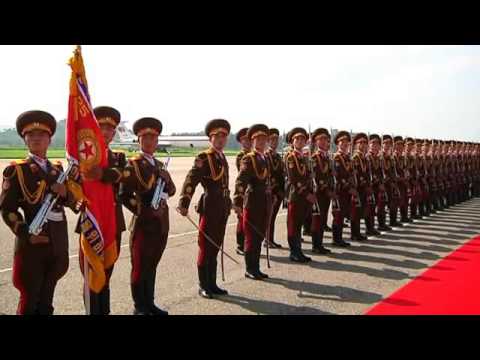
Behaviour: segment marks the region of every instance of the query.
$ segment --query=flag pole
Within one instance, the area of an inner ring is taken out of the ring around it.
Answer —
[[[86,311],[86,315],[90,315],[90,299],[89,278],[89,266],[87,258],[84,253],[83,257],[84,261],[84,299]]]

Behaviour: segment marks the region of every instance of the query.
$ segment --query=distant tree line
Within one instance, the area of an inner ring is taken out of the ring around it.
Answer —
[[[0,131],[0,147],[19,147],[24,146],[24,140],[19,137],[15,128],[11,128]],[[65,130],[66,120],[64,119],[57,122],[57,128],[54,137],[53,137],[51,146],[55,148],[65,148]],[[240,144],[236,140],[236,133],[231,133],[229,136],[226,148],[231,150],[240,149]],[[184,132],[172,133],[172,136],[200,136],[205,135],[204,131],[200,131],[198,132]],[[282,135],[280,140],[279,151],[282,144]],[[118,141],[118,136],[116,136],[116,141]]]

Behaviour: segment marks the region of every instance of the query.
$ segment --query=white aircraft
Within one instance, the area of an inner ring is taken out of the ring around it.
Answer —
[[[193,148],[194,147],[207,147],[209,143],[209,138],[206,136],[164,136],[160,135],[157,148],[158,150],[163,151],[167,148],[172,146]],[[127,121],[122,121],[117,128],[117,133],[119,137],[120,142],[112,142],[111,145],[118,147],[127,147],[131,150],[138,148],[138,140],[136,136],[131,129],[127,127]]]

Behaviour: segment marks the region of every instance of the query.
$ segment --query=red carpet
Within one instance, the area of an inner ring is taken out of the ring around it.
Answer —
[[[420,275],[367,311],[365,315],[467,315],[480,314],[480,236],[474,238],[435,264]]]

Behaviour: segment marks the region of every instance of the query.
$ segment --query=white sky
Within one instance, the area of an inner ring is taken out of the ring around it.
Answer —
[[[115,106],[130,123],[143,116],[155,116],[164,123],[164,133],[202,130],[206,121],[216,117],[225,118],[231,122],[233,131],[260,121],[286,131],[295,126],[336,128],[348,130],[476,141],[480,140],[480,46],[208,46],[95,46],[83,45],[83,53],[93,104]],[[0,46],[0,127],[14,127],[16,117],[23,111],[37,109],[49,111],[59,120],[66,117],[70,70],[66,64],[73,51],[73,46],[39,46]]]

